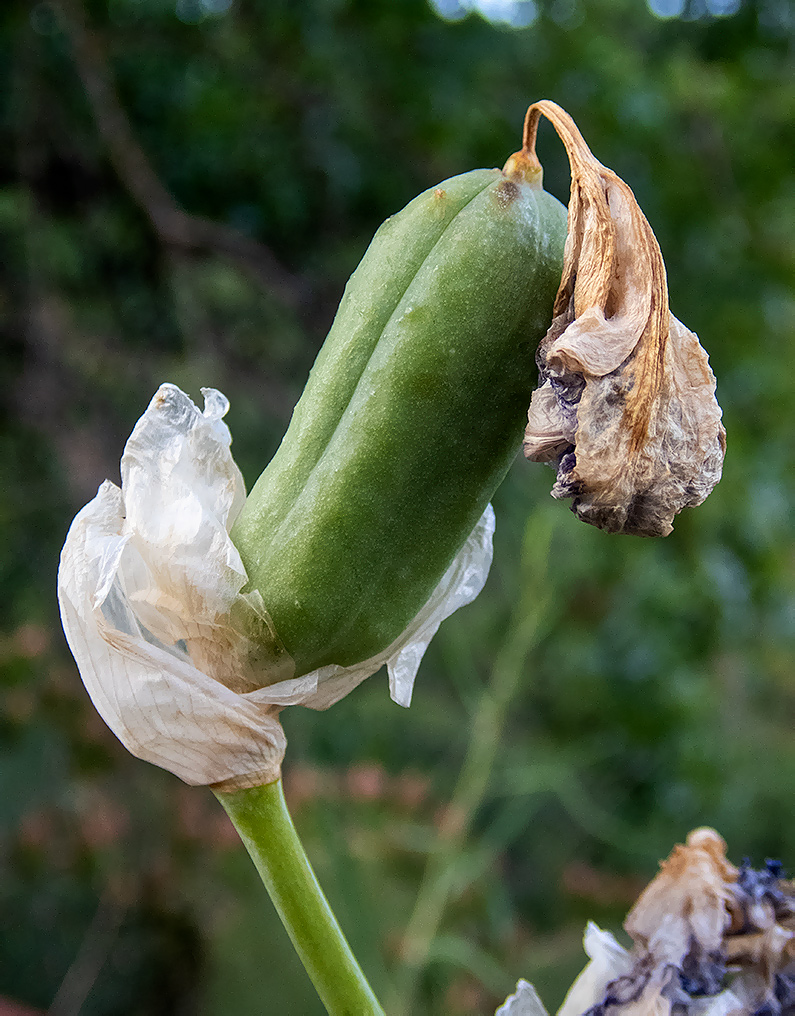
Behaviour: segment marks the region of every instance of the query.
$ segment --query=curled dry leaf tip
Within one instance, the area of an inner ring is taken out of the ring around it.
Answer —
[[[526,458],[555,465],[558,474],[552,493],[557,498],[574,498],[572,507],[579,518],[609,532],[661,537],[671,532],[673,518],[682,508],[701,504],[720,479],[726,436],[715,394],[715,379],[697,336],[670,314],[665,267],[658,242],[628,185],[593,156],[572,118],[557,104],[544,99],[528,108],[522,150],[508,162],[540,167],[534,150],[540,116],[550,120],[565,146],[572,170],[564,266],[551,325],[538,350],[539,386],[532,396],[524,445]]]

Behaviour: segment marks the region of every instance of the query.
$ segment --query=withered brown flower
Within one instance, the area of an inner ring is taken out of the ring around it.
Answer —
[[[552,496],[572,499],[577,517],[609,532],[661,537],[671,532],[673,517],[683,508],[700,504],[720,479],[726,436],[715,394],[715,379],[697,336],[670,314],[665,267],[659,245],[629,186],[593,156],[571,117],[556,104],[543,99],[528,109],[522,151],[511,158],[541,170],[534,149],[541,114],[552,122],[567,150],[571,168],[571,193],[563,275],[555,302],[553,323],[538,349],[539,385],[531,400],[524,449],[527,458],[556,465],[558,473]]]

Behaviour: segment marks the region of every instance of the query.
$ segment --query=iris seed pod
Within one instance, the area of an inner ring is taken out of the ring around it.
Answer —
[[[562,268],[566,226],[566,209],[541,188],[540,173],[512,158],[504,170],[478,170],[450,179],[420,195],[381,227],[346,288],[339,310],[278,452],[253,489],[232,531],[253,588],[258,591],[299,675],[327,664],[350,665],[375,655],[399,635],[422,606],[479,519],[520,446],[528,401],[535,379],[533,349],[549,325]]]

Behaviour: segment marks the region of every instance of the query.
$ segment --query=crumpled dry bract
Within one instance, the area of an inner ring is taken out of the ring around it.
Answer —
[[[240,593],[247,581],[246,570],[228,534],[246,496],[242,477],[230,454],[230,433],[222,419],[229,406],[224,395],[206,388],[203,414],[176,386],[163,384],[134,429],[121,462],[122,489],[107,481],[72,523],[61,557],[58,590],[64,630],[87,690],[106,723],[133,754],[173,772],[189,784],[210,784],[227,791],[277,780],[286,743],[277,715],[283,706],[297,704],[324,710],[386,663],[393,699],[408,706],[420,658],[442,620],[479,593],[490,567],[494,517],[490,506],[428,601],[403,634],[379,656],[351,667],[328,666],[298,678],[258,593]]]
[[[573,509],[579,518],[609,532],[653,536],[668,535],[675,515],[683,508],[700,504],[720,479],[726,440],[708,359],[695,334],[669,313],[665,267],[658,243],[629,186],[595,159],[570,117],[556,104],[543,100],[530,108],[525,127],[526,159],[534,158],[535,133],[541,112],[552,121],[567,148],[572,174],[569,225],[561,284],[556,299],[553,322],[537,353],[540,386],[532,395],[524,447],[526,458],[553,464],[559,472],[552,493],[557,498],[573,498]]]
[[[604,374],[594,373],[604,361],[608,323],[594,311],[585,320],[594,323],[593,334],[579,330],[571,337],[568,328],[541,347],[539,359],[542,384],[532,395],[524,448],[527,459],[554,464],[559,472],[552,493],[556,498],[573,498],[573,509],[579,518],[607,531],[657,537],[671,533],[673,517],[683,508],[701,504],[720,479],[725,445],[720,409],[715,399],[715,382],[706,354],[695,335],[671,314],[669,336],[662,354],[662,378],[640,443],[627,422],[627,403],[639,382],[635,353]]]

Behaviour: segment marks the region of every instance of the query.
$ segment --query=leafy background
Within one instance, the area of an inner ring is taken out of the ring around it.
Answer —
[[[106,476],[116,480],[123,441],[160,381],[173,380],[194,395],[207,383],[229,394],[236,455],[250,485],[275,449],[350,273],[379,222],[428,185],[477,166],[499,165],[517,148],[524,109],[533,98],[552,97],[574,114],[599,158],[631,183],[660,240],[668,266],[673,311],[702,335],[717,375],[729,440],[724,479],[704,507],[684,514],[666,541],[613,538],[584,526],[548,496],[552,473],[519,461],[495,499],[499,522],[494,570],[478,602],[446,623],[426,658],[410,712],[392,705],[380,674],[327,714],[288,710],[287,792],[317,871],[372,981],[396,1013],[487,1013],[525,975],[554,1007],[583,960],[579,938],[588,916],[615,930],[659,859],[695,825],[714,824],[727,838],[733,858],[776,856],[795,864],[793,633],[793,398],[795,311],[795,14],[785,0],[415,0],[5,0],[0,9],[0,325],[3,335],[0,453],[0,682],[0,1011],[110,1016],[321,1011],[251,867],[214,798],[126,755],[90,707],[60,631],[53,595],[57,556],[70,520]],[[464,843],[447,840],[445,817],[467,751],[473,720],[485,712],[493,721],[479,741],[491,774]],[[406,968],[405,930],[428,862],[447,886],[437,923],[411,925],[431,935],[413,970]],[[549,190],[566,200],[566,159],[550,130],[539,141]]]

